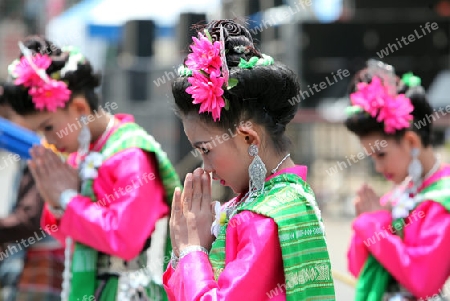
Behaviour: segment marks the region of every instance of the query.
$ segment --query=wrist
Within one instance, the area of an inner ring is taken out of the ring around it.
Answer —
[[[51,205],[49,205],[49,210],[55,217],[60,218],[61,218],[64,213],[65,210],[70,202],[78,193],[76,190],[72,189],[66,189],[61,193],[58,204],[57,206]]]
[[[179,261],[179,257],[175,255],[175,253],[173,250],[171,253],[171,258],[170,262],[173,269],[176,269],[177,265]]]
[[[66,189],[61,193],[59,201],[60,207],[63,209],[61,210],[66,210],[67,207],[70,202],[74,197],[78,195],[78,192],[74,189]]]
[[[188,245],[188,246],[181,248],[180,249],[179,260],[180,260],[187,255],[193,252],[197,252],[199,251],[204,253],[208,256],[209,255],[209,251],[205,248],[199,245]]]

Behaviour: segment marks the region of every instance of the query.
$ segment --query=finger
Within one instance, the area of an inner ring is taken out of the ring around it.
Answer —
[[[44,154],[43,156],[46,163],[46,168],[50,171],[54,171],[61,167],[61,166],[62,165],[57,163],[59,162],[55,161],[54,156],[55,154],[49,149],[44,149]]]
[[[212,202],[211,201],[211,181],[210,176],[208,173],[204,173],[201,177],[202,181],[202,201],[201,206],[202,206],[201,210],[209,210],[211,207]]]
[[[196,169],[193,174],[193,190],[192,203],[189,210],[198,212],[201,208],[202,198],[202,176],[204,173],[202,169]]]
[[[193,177],[192,173],[188,173],[185,179],[183,192],[181,196],[182,206],[182,208],[183,214],[187,214],[191,209],[190,207],[192,202],[193,186]]]
[[[171,214],[170,223],[172,226],[175,225],[178,218],[178,215],[180,215],[182,211],[181,210],[180,202],[181,198],[181,191],[179,187],[176,187],[174,191],[171,209]]]
[[[40,175],[41,176],[46,176],[51,172],[55,170],[49,167],[49,163],[47,157],[46,151],[48,150],[43,147],[44,146],[37,146],[36,149],[36,157],[37,171]]]

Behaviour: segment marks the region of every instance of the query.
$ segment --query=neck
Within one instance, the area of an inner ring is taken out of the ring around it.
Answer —
[[[423,177],[428,174],[435,165],[436,163],[437,158],[434,152],[432,147],[428,147],[428,148],[423,149],[419,157],[420,162],[421,162],[423,169],[422,177]]]
[[[266,166],[267,172],[266,177],[271,175],[272,174],[272,170],[276,168],[279,163],[283,160],[288,153],[289,152],[284,152],[280,154],[273,153],[266,157],[265,161],[263,158],[263,163],[264,161]],[[291,158],[291,157],[286,158],[283,163],[277,168],[275,173],[285,168],[293,167],[296,165],[295,164]]]
[[[91,142],[94,142],[98,140],[104,133],[110,121],[111,120],[109,119],[114,117],[110,115],[101,109],[99,109],[99,116],[95,116],[95,120],[89,123],[89,128],[91,132]]]

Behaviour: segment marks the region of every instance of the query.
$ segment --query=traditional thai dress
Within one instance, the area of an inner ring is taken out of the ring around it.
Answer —
[[[441,300],[443,286],[450,274],[450,182],[450,166],[446,165],[425,180],[414,197],[412,209],[406,212],[407,217],[393,220],[391,212],[385,211],[380,211],[364,213],[357,217],[353,223],[354,233],[348,253],[349,270],[358,280],[356,295],[356,300],[373,301],[379,301],[392,296],[396,293],[405,296],[411,295],[408,300]],[[381,204],[385,203],[392,194],[387,194],[381,198]],[[437,299],[425,299],[434,297]]]
[[[224,209],[228,209],[237,202],[236,214],[228,216],[220,227],[219,233],[211,248],[209,256],[202,252],[192,252],[180,259],[175,270],[170,264],[164,275],[164,284],[170,300],[245,300],[249,301],[278,300],[298,301],[303,300],[335,300],[334,288],[328,251],[324,235],[323,225],[313,192],[305,181],[307,172],[303,165],[282,170],[266,179],[263,192],[258,196],[244,201],[241,195],[227,203]]]
[[[70,264],[70,287],[62,288],[70,291],[69,301],[90,300],[110,301],[117,300],[124,301],[129,300],[140,290],[139,296],[144,290],[151,300],[167,300],[162,284],[162,273],[170,258],[170,243],[167,219],[174,188],[180,186],[179,179],[173,167],[157,142],[133,121],[132,115],[119,114],[114,116],[121,121],[107,133],[103,140],[92,143],[90,152],[82,162],[81,174],[84,179],[80,194],[72,198],[60,220],[47,207],[43,214],[42,225],[58,226],[51,234],[66,245],[66,252],[72,251],[74,256],[66,256],[66,268]],[[77,154],[71,154],[67,162],[76,166]]]

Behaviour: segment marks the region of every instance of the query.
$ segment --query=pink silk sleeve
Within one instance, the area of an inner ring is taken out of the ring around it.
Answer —
[[[354,277],[358,277],[368,257],[369,253],[367,246],[368,242],[363,239],[359,236],[354,233],[351,240],[350,246],[347,253],[347,257],[348,269]],[[359,223],[359,219],[365,219],[367,214],[371,215],[376,214],[379,219],[379,227],[388,227],[392,222],[391,214],[386,211],[380,211],[378,212],[364,213],[357,217],[352,224],[354,229],[355,223]],[[390,197],[391,193],[389,192],[380,198],[380,205],[385,206]]]
[[[370,242],[367,247],[373,256],[407,289],[418,298],[425,298],[436,293],[441,289],[449,275],[450,267],[449,247],[450,243],[450,216],[447,210],[439,204],[431,201],[427,201],[419,205],[406,219],[406,224],[404,230],[404,241],[386,227],[381,227],[381,220],[387,218],[385,213],[367,214],[357,220],[354,224],[355,233],[365,241]]]
[[[97,203],[92,202],[90,198],[82,196],[77,196],[72,199],[61,218],[57,236],[70,236],[76,241],[108,254],[116,256],[126,260],[132,259],[138,255],[153,231],[157,220],[167,215],[169,211],[168,207],[164,200],[165,196],[164,188],[158,175],[155,157],[137,148],[130,148],[114,155],[106,160],[98,170],[98,175],[93,184],[94,192],[97,198]],[[44,223],[51,221],[51,214],[47,211],[44,215]]]
[[[286,300],[285,291],[285,283],[281,253],[276,224],[272,219],[255,214],[250,218],[240,218],[239,214],[247,214],[243,212],[234,216],[231,220],[238,218],[242,222],[234,227],[227,227],[226,256],[226,267],[220,275],[218,281],[215,281],[213,271],[207,255],[201,252],[190,253],[179,261],[176,271],[169,265],[164,275],[163,281],[170,300],[210,301],[227,300]]]
[[[348,264],[348,268],[350,272],[354,277],[358,277],[358,276],[366,261],[369,253],[367,248],[365,245],[363,240],[357,235],[353,234],[349,249],[347,253]]]

